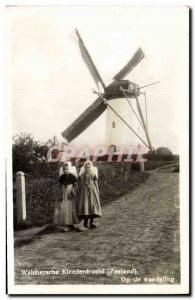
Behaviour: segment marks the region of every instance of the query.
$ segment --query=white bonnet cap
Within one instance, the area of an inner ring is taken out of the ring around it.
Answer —
[[[93,167],[93,163],[91,161],[87,160],[87,162],[86,160],[84,164],[81,168],[79,174],[79,176],[85,173],[85,168],[86,164],[90,164],[90,170],[91,174],[97,177],[98,180],[98,170],[94,165]]]
[[[63,165],[66,164],[68,166],[69,172],[70,173],[74,175],[76,177],[78,177],[77,171],[75,166],[72,166],[72,163],[69,161],[66,162],[65,161],[61,167],[60,166],[59,177],[63,174],[64,174],[63,169]]]

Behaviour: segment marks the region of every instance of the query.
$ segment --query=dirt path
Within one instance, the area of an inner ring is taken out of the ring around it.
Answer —
[[[136,269],[136,276],[140,277],[141,283],[144,283],[144,278],[163,276],[174,278],[174,283],[179,283],[179,241],[178,226],[179,206],[178,173],[157,173],[152,173],[148,180],[131,193],[129,193],[115,201],[103,209],[103,216],[98,222],[98,228],[87,232],[52,233],[40,236],[41,237],[30,244],[15,249],[15,276],[16,284],[96,284],[121,284],[121,274],[112,274],[108,275],[107,270],[113,268],[115,271],[120,269],[125,270],[131,270]],[[86,274],[80,275],[76,274],[66,275],[61,274],[63,269],[76,270],[84,270],[88,269],[92,270],[103,269],[104,274]],[[22,274],[22,270],[52,270],[50,269],[59,270],[60,274],[32,275]],[[135,274],[125,275],[131,280],[135,278]]]

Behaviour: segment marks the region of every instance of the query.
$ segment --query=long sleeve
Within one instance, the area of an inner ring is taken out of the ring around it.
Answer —
[[[61,185],[65,185],[66,186],[70,184],[73,184],[77,182],[77,178],[72,174],[64,174],[60,176],[59,181]]]

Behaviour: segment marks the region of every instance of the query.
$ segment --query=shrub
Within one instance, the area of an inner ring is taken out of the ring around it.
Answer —
[[[42,178],[32,179],[28,178],[26,185],[27,212],[27,218],[30,222],[31,223],[35,225],[39,225],[46,224],[51,222],[53,217],[55,202],[57,200],[61,197],[59,185],[58,181],[58,177],[56,178]]]

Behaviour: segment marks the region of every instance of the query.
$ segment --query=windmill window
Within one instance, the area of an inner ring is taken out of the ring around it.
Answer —
[[[112,124],[112,128],[115,128],[116,126],[115,121],[113,121]]]

